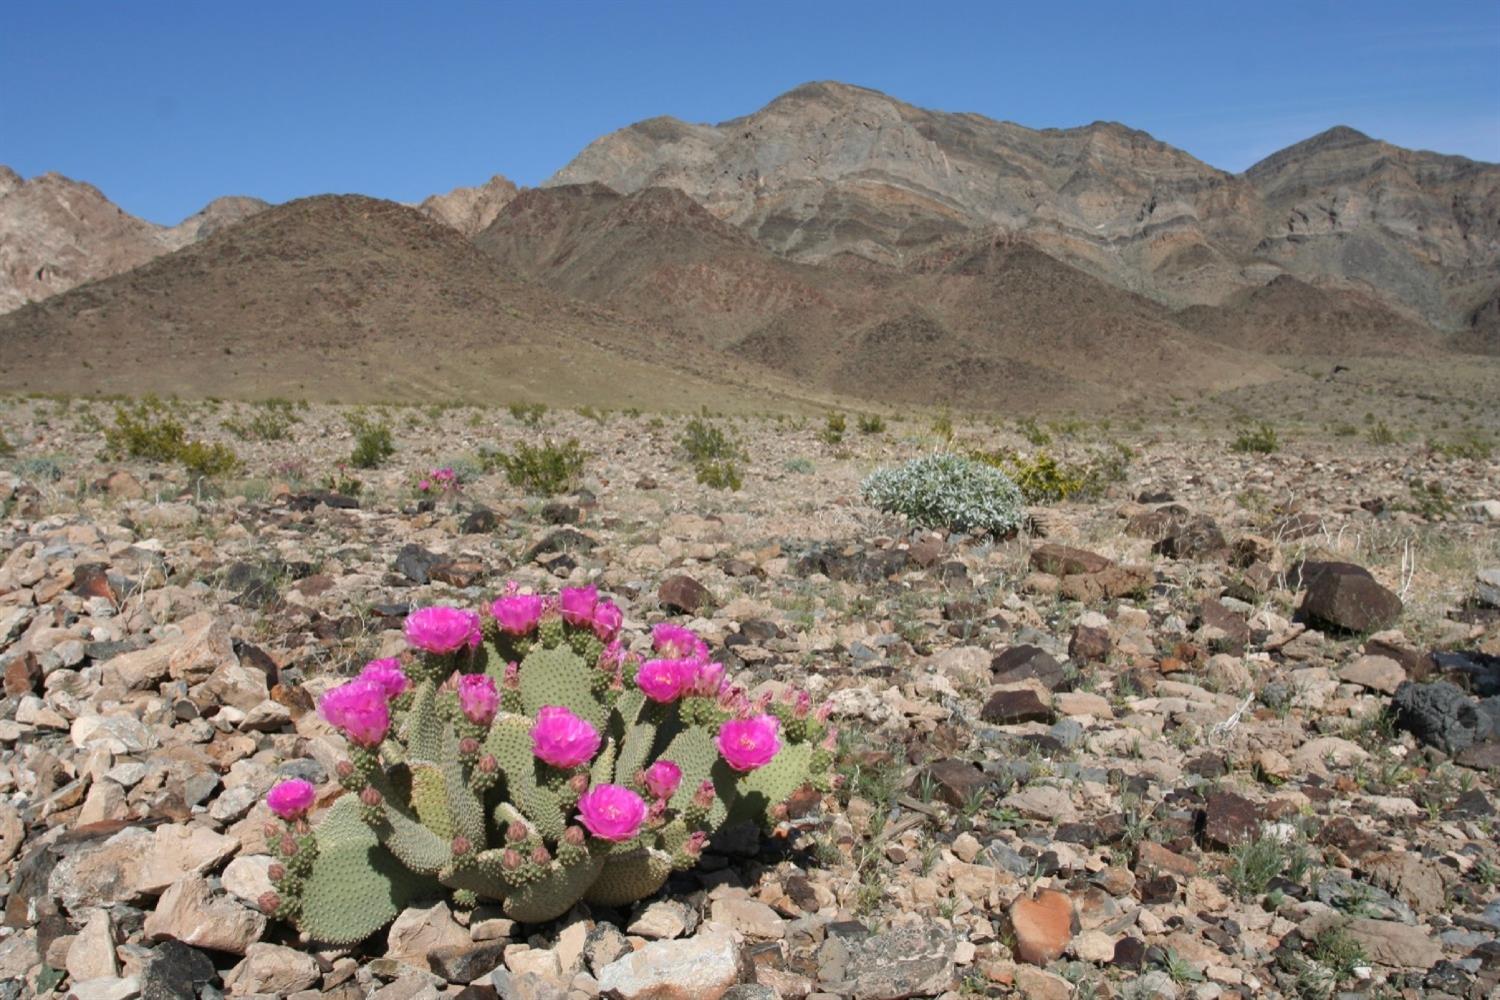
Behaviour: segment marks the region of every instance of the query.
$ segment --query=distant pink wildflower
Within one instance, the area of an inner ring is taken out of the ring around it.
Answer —
[[[432,606],[414,611],[406,618],[405,635],[409,645],[427,652],[437,654],[453,653],[466,646],[472,649],[477,648],[481,640],[479,615],[475,612],[447,606]]]

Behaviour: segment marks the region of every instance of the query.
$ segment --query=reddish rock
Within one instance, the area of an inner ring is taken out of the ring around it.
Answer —
[[[1303,615],[1314,622],[1349,632],[1374,632],[1391,627],[1402,614],[1403,604],[1397,595],[1377,582],[1365,569],[1353,564],[1337,562],[1309,562],[1302,565],[1299,576],[1308,589],[1300,609]]]
[[[1010,926],[1015,939],[1015,955],[1020,961],[1041,967],[1062,956],[1077,929],[1077,921],[1072,901],[1067,894],[1054,890],[1042,890],[1035,898],[1019,897],[1011,904],[1009,911]]]
[[[1198,865],[1194,861],[1175,852],[1153,841],[1147,840],[1137,845],[1135,866],[1138,875],[1150,872],[1158,872],[1170,874],[1185,879],[1198,875]]]
[[[35,693],[42,677],[42,672],[35,655],[29,652],[12,660],[4,669],[4,692],[7,697],[16,697]]]
[[[103,597],[118,605],[120,597],[108,579],[107,566],[96,563],[84,563],[76,566],[73,571],[72,592],[82,597]]]
[[[994,724],[1003,725],[1034,721],[1050,722],[1052,718],[1052,709],[1040,696],[1037,691],[1027,688],[995,692],[983,707],[981,714],[983,720]]]
[[[712,606],[713,600],[711,593],[700,583],[687,575],[678,575],[668,579],[661,584],[657,598],[664,610],[687,614],[696,614]]]
[[[1033,550],[1030,555],[1030,565],[1037,571],[1057,576],[1064,576],[1099,573],[1115,564],[1107,557],[1085,550],[1050,543],[1046,543]]]
[[[1111,653],[1112,643],[1107,629],[1098,627],[1079,625],[1074,630],[1070,639],[1068,652],[1070,658],[1079,663],[1105,662]]]
[[[961,808],[990,784],[990,779],[977,767],[968,761],[952,758],[931,762],[922,773],[936,784],[938,796],[956,808]]]
[[[1261,809],[1253,802],[1232,792],[1220,792],[1209,795],[1204,811],[1203,830],[1205,841],[1218,846],[1228,848],[1258,836],[1262,822]]]

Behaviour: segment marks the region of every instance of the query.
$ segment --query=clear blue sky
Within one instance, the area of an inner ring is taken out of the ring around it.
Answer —
[[[46,2],[8,4],[0,21],[0,160],[26,176],[53,170],[94,184],[127,210],[158,222],[173,223],[220,194],[251,194],[275,201],[334,190],[410,200],[502,173],[525,185],[539,183],[600,134],[656,114],[713,122],[748,113],[800,82],[829,78],[876,88],[920,106],[978,113],[1039,128],[1113,119],[1144,130],[1230,171],[1337,123],[1401,144],[1500,161],[1500,1],[1477,2],[1137,2],[918,4],[886,2],[626,3],[290,2]]]

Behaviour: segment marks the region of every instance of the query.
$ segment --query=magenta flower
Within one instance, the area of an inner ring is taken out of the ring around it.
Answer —
[[[735,770],[745,772],[767,765],[776,755],[780,748],[779,723],[774,716],[762,714],[748,719],[732,719],[722,724],[718,736],[717,743],[721,756]]]
[[[351,742],[367,748],[376,748],[385,737],[390,725],[390,711],[384,687],[372,680],[357,678],[325,693],[319,704],[320,713],[326,721],[342,731]]]
[[[599,734],[592,724],[574,715],[567,707],[545,706],[538,711],[536,721],[531,730],[534,754],[548,764],[561,768],[571,768],[590,760],[598,750],[602,742]]]
[[[405,635],[409,644],[428,653],[441,654],[453,653],[467,645],[471,650],[477,648],[481,640],[480,621],[477,613],[448,606],[434,606],[413,611],[405,620]]]
[[[676,701],[682,694],[685,686],[691,681],[693,664],[676,659],[656,659],[643,662],[636,673],[636,684],[645,695],[653,701],[664,704]]]
[[[665,658],[678,659],[706,659],[708,652],[706,644],[696,635],[684,627],[665,622],[657,625],[652,629],[653,648]]]
[[[486,726],[493,720],[499,705],[499,697],[495,682],[490,676],[483,674],[461,675],[458,680],[458,697],[461,710],[466,718],[477,725]]]
[[[560,593],[560,607],[563,620],[568,624],[578,627],[591,628],[593,615],[598,598],[597,588],[593,585],[581,588],[563,588]]]
[[[610,643],[617,637],[623,623],[623,614],[617,605],[609,601],[601,601],[594,608],[591,621],[593,630],[598,638],[603,642]]]
[[[717,698],[724,685],[724,665],[717,662],[699,661],[693,664],[693,672],[685,693],[707,698]]]
[[[541,595],[528,595],[516,593],[509,593],[493,601],[489,609],[500,630],[509,635],[522,636],[527,635],[534,630],[541,618],[543,601]]]
[[[682,779],[682,772],[679,766],[670,760],[660,759],[644,772],[643,783],[649,792],[660,801],[670,798],[678,788]]]
[[[579,820],[592,834],[600,839],[617,842],[631,839],[638,833],[646,817],[646,806],[644,800],[634,792],[620,785],[602,784],[593,787],[578,800]]]
[[[402,669],[399,661],[393,657],[369,661],[357,677],[377,683],[384,691],[388,699],[394,699],[403,693],[409,686],[409,680]]]
[[[304,817],[316,800],[316,792],[313,784],[301,779],[291,779],[280,782],[271,788],[266,797],[267,806],[277,815],[288,822]]]

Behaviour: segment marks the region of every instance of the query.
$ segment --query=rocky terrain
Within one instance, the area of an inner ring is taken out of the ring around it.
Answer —
[[[1020,536],[990,540],[921,530],[865,506],[858,483],[871,470],[944,444],[926,419],[895,419],[868,434],[794,416],[716,418],[745,451],[741,492],[700,486],[678,448],[683,416],[441,407],[365,411],[394,429],[395,454],[379,469],[349,470],[351,410],[207,402],[171,404],[192,437],[233,446],[244,465],[231,479],[192,483],[179,466],[105,457],[112,406],[91,400],[9,399],[0,409],[7,454],[0,477],[0,853],[5,891],[0,997],[609,998],[1192,997],[1492,997],[1500,987],[1500,857],[1495,832],[1500,730],[1500,471],[1483,448],[1438,447],[1396,422],[1388,435],[1328,436],[1289,426],[1267,454],[1237,452],[1193,422],[1118,425],[955,420],[949,447],[1040,449],[1077,463],[1124,445],[1131,454],[1095,497],[1033,508]],[[836,793],[804,796],[775,838],[722,837],[660,897],[622,911],[582,908],[547,926],[518,926],[494,912],[415,906],[359,949],[312,950],[254,908],[268,885],[265,792],[278,777],[305,777],[332,801],[341,740],[312,710],[315,697],[372,657],[400,652],[405,611],[435,601],[474,606],[510,579],[544,590],[591,580],[621,605],[632,628],[668,619],[694,627],[746,687],[793,680],[830,701],[841,735]],[[486,451],[575,436],[589,452],[580,486],[551,500],[527,495],[483,464]],[[462,490],[433,499],[415,484],[440,465],[459,471]]]

